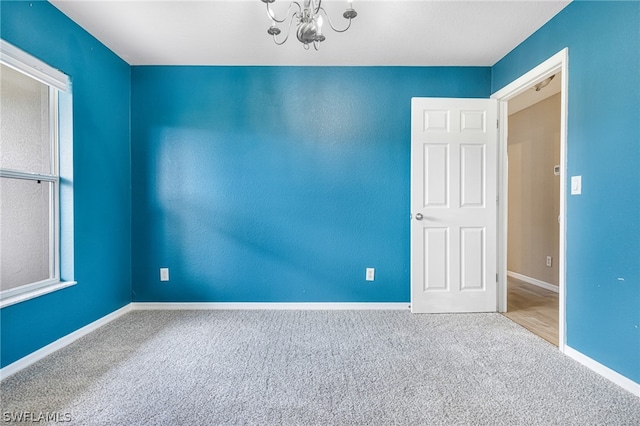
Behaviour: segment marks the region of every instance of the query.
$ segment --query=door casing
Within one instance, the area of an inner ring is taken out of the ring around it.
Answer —
[[[559,227],[559,257],[558,261],[559,277],[559,350],[564,353],[566,341],[566,205],[567,157],[566,153],[567,141],[568,79],[568,48],[565,48],[490,96],[499,101],[499,127],[498,166],[499,170],[498,183],[499,204],[498,209],[498,225],[497,229],[498,237],[497,247],[498,295],[498,312],[507,312],[507,261],[508,197],[508,171],[507,152],[508,120],[507,101],[522,93],[541,81],[561,71],[561,101],[560,136],[560,204]]]

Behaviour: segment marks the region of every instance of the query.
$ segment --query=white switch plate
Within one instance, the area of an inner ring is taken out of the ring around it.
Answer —
[[[571,195],[580,195],[581,193],[581,186],[582,188],[581,180],[581,176],[572,176],[571,179]]]
[[[160,281],[169,281],[169,268],[160,268]]]
[[[366,281],[374,281],[375,275],[375,268],[366,268]]]

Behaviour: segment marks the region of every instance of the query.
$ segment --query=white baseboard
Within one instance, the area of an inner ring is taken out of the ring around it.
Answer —
[[[391,303],[379,303],[373,302],[351,303],[295,302],[288,303],[254,302],[149,302],[132,302],[131,305],[132,310],[409,310],[409,302]]]
[[[628,378],[605,366],[576,350],[570,347],[565,345],[564,354],[597,373],[636,396],[640,398],[640,383],[637,383]]]
[[[61,338],[26,356],[0,369],[0,381],[10,376],[66,346],[72,343],[78,339],[90,333],[123,315],[127,313],[131,310],[131,305],[129,304],[81,328]]]
[[[559,293],[559,287],[556,285],[524,275],[511,271],[507,271],[507,276],[542,288]]]

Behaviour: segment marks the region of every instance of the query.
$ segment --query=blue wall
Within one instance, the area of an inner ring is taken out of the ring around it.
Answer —
[[[566,290],[567,341],[568,345],[636,382],[640,382],[640,2],[573,2],[552,20],[493,67],[493,91],[497,90],[565,47],[569,47],[569,67],[567,153],[568,175],[582,175],[583,190],[580,196],[567,196],[567,257]]]
[[[0,2],[0,34],[2,38],[69,75],[73,86],[74,159],[75,277],[78,285],[5,308],[0,311],[1,342],[0,363],[3,367],[107,314],[129,303],[131,298],[131,242],[130,137],[129,119],[130,97],[130,67],[110,51],[47,2]]]
[[[410,100],[412,96],[488,97],[490,93],[490,68],[430,68],[218,67],[132,67],[133,270],[134,301],[339,302],[409,302],[409,272]],[[159,267],[170,267],[171,282],[159,282]],[[376,267],[376,280],[372,283],[364,281],[366,267]]]

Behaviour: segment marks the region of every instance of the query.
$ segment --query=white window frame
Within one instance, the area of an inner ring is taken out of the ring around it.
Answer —
[[[34,173],[0,168],[0,178],[9,178],[25,180],[50,182],[49,247],[49,278],[41,281],[30,283],[6,290],[0,292],[0,309],[11,305],[27,300],[76,284],[76,281],[62,281],[60,271],[61,266],[60,247],[60,178],[59,157],[60,153],[59,138],[59,92],[67,92],[70,86],[68,77],[63,73],[7,42],[0,38],[0,63],[12,68],[48,86],[49,90],[49,119],[50,127],[49,132],[51,151],[51,174]]]

